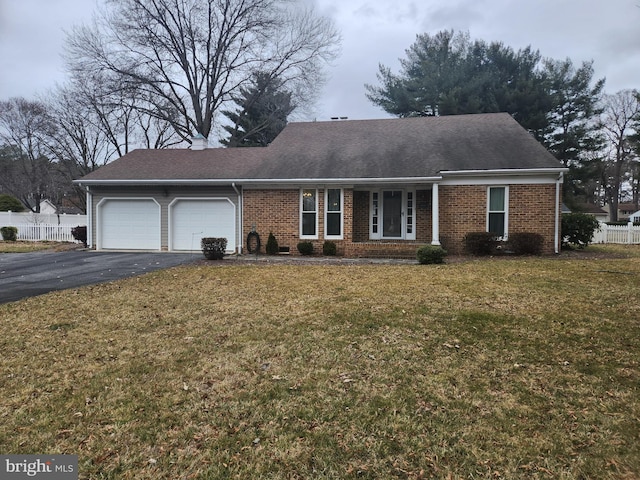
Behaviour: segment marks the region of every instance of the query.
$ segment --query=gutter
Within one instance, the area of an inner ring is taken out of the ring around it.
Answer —
[[[82,186],[98,185],[109,186],[144,185],[233,185],[237,183],[245,185],[276,184],[292,184],[296,185],[313,183],[336,184],[401,184],[421,182],[428,183],[436,182],[442,180],[442,176],[431,176],[429,177],[405,177],[383,178],[369,177],[347,178],[291,178],[283,179],[275,178],[253,179],[137,179],[115,180],[76,180],[72,182]]]
[[[448,171],[444,170],[440,172],[443,177],[466,176],[483,176],[506,175],[512,175],[517,176],[521,175],[544,174],[555,174],[567,172],[570,169],[563,167],[559,167],[557,168],[542,168],[520,169],[503,169],[481,170],[464,170]]]

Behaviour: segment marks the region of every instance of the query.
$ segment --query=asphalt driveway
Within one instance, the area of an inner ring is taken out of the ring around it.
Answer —
[[[193,262],[202,259],[201,253],[133,253],[81,251],[9,253],[0,254],[0,304],[54,291],[111,281],[143,274],[156,270]]]

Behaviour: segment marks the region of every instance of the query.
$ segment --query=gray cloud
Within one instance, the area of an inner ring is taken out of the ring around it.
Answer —
[[[516,49],[530,45],[544,56],[556,59],[571,58],[576,64],[593,59],[596,77],[607,77],[606,91],[613,93],[624,88],[640,88],[640,9],[638,0],[538,0],[532,1],[492,0],[301,0],[315,5],[319,12],[332,17],[343,36],[342,55],[327,71],[328,81],[321,95],[318,107],[311,118],[324,119],[337,115],[358,118],[385,117],[385,113],[369,103],[365,96],[364,83],[375,84],[379,62],[397,71],[398,60],[421,32],[434,34],[443,29],[468,30],[472,38],[499,41]],[[81,22],[89,22],[96,5],[88,0],[0,0],[0,99],[15,96],[31,97],[64,80],[61,57],[64,36],[63,30]]]

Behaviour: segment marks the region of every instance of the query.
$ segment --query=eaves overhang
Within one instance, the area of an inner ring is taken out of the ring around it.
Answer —
[[[563,167],[550,167],[546,168],[537,168],[521,169],[517,168],[513,169],[498,169],[476,170],[461,170],[449,171],[443,170],[439,173],[444,177],[471,176],[481,177],[500,176],[546,175],[555,175],[568,172],[570,169]]]
[[[182,185],[219,186],[236,184],[241,185],[257,185],[270,184],[293,185],[315,183],[336,184],[395,184],[418,183],[431,183],[441,181],[443,176],[431,176],[427,177],[394,177],[386,178],[369,177],[347,178],[266,178],[206,179],[116,179],[102,180],[80,179],[72,182],[82,186],[99,186],[166,185]]]

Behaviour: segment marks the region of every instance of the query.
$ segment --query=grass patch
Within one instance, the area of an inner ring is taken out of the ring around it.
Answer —
[[[51,250],[57,251],[72,248],[77,248],[79,245],[72,243],[67,243],[43,241],[38,242],[24,241],[9,242],[0,240],[0,253],[25,253],[38,251]]]
[[[195,478],[635,478],[640,471],[640,304],[629,301],[629,293],[640,289],[640,247],[628,247],[613,258],[565,259],[533,258],[467,262],[429,268],[417,265],[202,265],[175,268],[117,282],[61,292],[0,306],[0,402],[0,450],[4,453],[64,453],[80,455],[80,478],[156,479]]]

